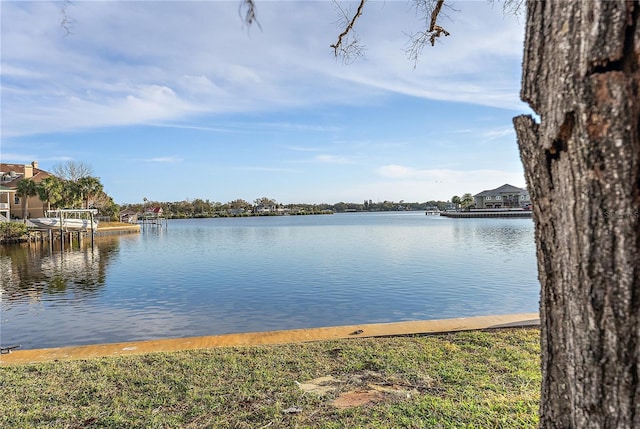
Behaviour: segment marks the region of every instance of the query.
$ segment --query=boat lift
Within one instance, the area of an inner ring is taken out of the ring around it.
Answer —
[[[58,230],[60,234],[61,244],[61,248],[64,249],[64,234],[68,232],[70,243],[72,238],[72,232],[78,232],[78,239],[80,242],[82,232],[91,231],[91,241],[92,247],[97,224],[93,217],[98,214],[98,209],[55,209],[46,211],[47,218],[36,218],[31,220],[31,223],[37,227],[45,229],[49,231],[49,239],[51,244],[53,241],[53,231]],[[86,224],[79,224],[76,222],[86,218]],[[50,223],[45,221],[51,221]]]

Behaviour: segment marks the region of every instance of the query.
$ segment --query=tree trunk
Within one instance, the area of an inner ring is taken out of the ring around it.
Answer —
[[[550,1],[528,1],[521,98],[539,115],[539,124],[530,115],[514,118],[522,160],[534,210],[539,278],[541,285],[542,377],[540,427],[585,428],[640,428],[640,106],[639,87],[640,29],[638,25],[640,1],[596,1],[587,0],[578,2]]]
[[[22,213],[23,223],[26,224],[27,222],[28,201],[28,195],[27,197],[26,195],[21,197],[22,201]]]

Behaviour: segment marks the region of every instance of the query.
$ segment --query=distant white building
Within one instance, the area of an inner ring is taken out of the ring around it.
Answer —
[[[474,195],[475,207],[479,209],[488,208],[519,208],[530,203],[530,197],[528,192],[526,189],[517,187],[507,184],[491,190],[486,190]]]
[[[257,205],[254,209],[254,213],[259,214],[267,214],[276,213],[277,209],[275,204],[259,204],[261,205]]]

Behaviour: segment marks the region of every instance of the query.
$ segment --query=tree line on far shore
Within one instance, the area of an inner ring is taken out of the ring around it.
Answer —
[[[450,201],[429,200],[424,202],[390,201],[381,201],[365,200],[361,203],[350,202],[326,203],[302,203],[284,204],[267,197],[256,198],[252,203],[241,198],[224,203],[198,198],[172,202],[151,201],[146,198],[140,203],[118,205],[105,191],[100,179],[94,175],[92,167],[85,162],[68,161],[54,167],[52,174],[38,182],[31,179],[24,179],[19,182],[16,193],[22,200],[23,219],[27,217],[29,197],[37,196],[45,204],[47,210],[62,208],[96,208],[100,217],[117,221],[123,211],[142,213],[149,209],[160,207],[165,218],[202,218],[228,216],[276,215],[289,214],[318,214],[352,212],[417,211],[438,210],[442,211],[466,206],[473,202],[473,196],[468,193],[460,197],[454,195]]]
[[[296,214],[316,214],[329,213],[354,212],[401,211],[423,211],[435,208],[439,210],[445,210],[451,206],[451,202],[434,200],[423,202],[389,201],[375,202],[371,200],[366,200],[361,203],[345,202],[339,202],[334,204],[324,203],[315,204],[305,203],[282,204],[271,198],[263,197],[250,202],[242,199],[238,199],[224,203],[200,199],[186,200],[174,202],[161,202],[148,200],[141,203],[131,204],[124,204],[120,206],[120,211],[130,211],[140,213],[152,208],[161,207],[166,218],[202,218],[222,216],[261,215]]]

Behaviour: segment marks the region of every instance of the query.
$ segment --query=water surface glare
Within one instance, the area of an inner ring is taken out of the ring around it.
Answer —
[[[244,332],[528,312],[538,312],[539,290],[536,268],[533,222],[529,219],[452,219],[415,212],[389,212],[302,216],[169,220],[167,228],[144,228],[141,234],[97,238],[93,249],[88,241],[64,250],[43,245],[0,246],[1,321],[0,342],[4,345],[21,344],[23,348],[33,348]]]

